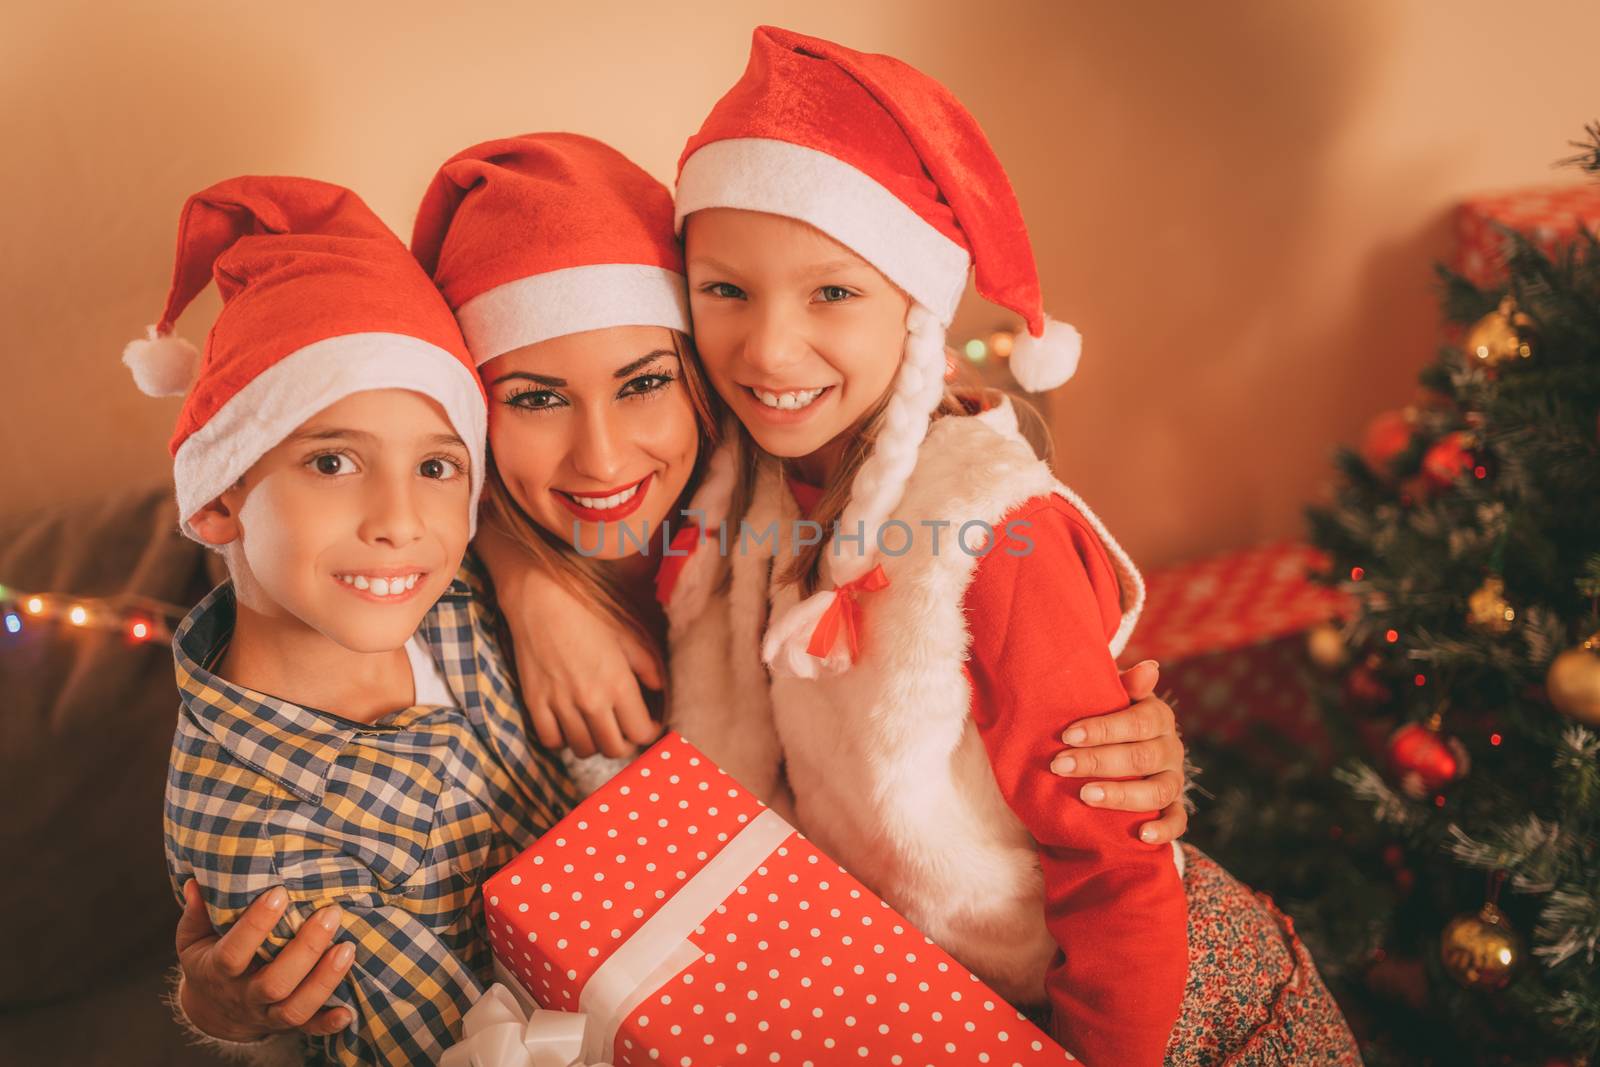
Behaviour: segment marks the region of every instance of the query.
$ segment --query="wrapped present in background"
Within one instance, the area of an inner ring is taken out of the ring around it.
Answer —
[[[1505,283],[1504,227],[1522,234],[1547,254],[1553,253],[1583,230],[1600,234],[1600,185],[1590,183],[1572,186],[1529,189],[1470,197],[1457,207],[1454,220],[1455,247],[1450,266],[1480,288],[1494,288]]]
[[[1146,574],[1147,601],[1139,623],[1120,661],[1126,667],[1147,658],[1161,663],[1161,691],[1172,700],[1185,736],[1222,744],[1245,742],[1261,727],[1294,744],[1321,747],[1324,743],[1308,680],[1307,631],[1341,613],[1347,604],[1343,593],[1311,581],[1310,573],[1325,566],[1325,557],[1307,545],[1291,542],[1272,544],[1157,569]]]
[[[1058,1045],[678,735],[670,733],[484,885],[486,916],[498,971],[544,1008],[585,1014],[583,1062],[609,1061],[621,1067],[759,1062],[909,1064],[1062,1064],[1072,1058]]]

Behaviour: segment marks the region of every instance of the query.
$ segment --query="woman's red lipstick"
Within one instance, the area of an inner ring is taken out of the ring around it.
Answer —
[[[627,500],[611,509],[596,509],[582,505],[566,491],[553,490],[559,501],[577,517],[587,522],[620,521],[635,512],[643,503],[653,478],[653,474],[632,485],[638,485],[637,491]],[[604,492],[580,494],[591,499],[608,497],[627,490],[629,485]]]

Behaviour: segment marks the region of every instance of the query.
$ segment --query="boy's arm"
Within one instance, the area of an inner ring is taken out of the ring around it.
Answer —
[[[371,902],[372,873],[356,859],[332,852],[318,860],[315,881],[285,879],[288,902],[282,917],[267,935],[260,954],[263,959],[275,958],[320,908],[339,903],[341,922],[330,953],[349,943],[355,952],[344,977],[325,1006],[349,1011],[352,1024],[320,1040],[329,1058],[338,1063],[394,1065],[435,1062],[459,1036],[460,1019],[482,990],[472,969],[414,914],[389,904]],[[212,906],[212,920],[217,929],[227,931],[239,916]],[[454,921],[471,924],[471,904]]]
[[[296,836],[292,868],[280,870],[265,813],[244,821],[237,810],[225,825],[212,824],[205,836],[175,828],[169,819],[168,857],[176,887],[192,876],[198,881],[213,928],[226,935],[260,895],[280,885],[287,900],[256,955],[271,962],[322,909],[337,903],[340,921],[329,957],[347,942],[354,949],[349,969],[325,1006],[347,1010],[352,1023],[336,1033],[317,1040],[336,1063],[393,1065],[435,1062],[458,1037],[461,1018],[482,990],[470,966],[416,915],[387,903],[372,869],[331,842],[324,848],[307,836]],[[469,901],[452,919],[451,929],[473,938],[472,917],[476,901]],[[417,896],[419,908],[430,904],[426,893]],[[251,1020],[232,1020],[248,1032]]]

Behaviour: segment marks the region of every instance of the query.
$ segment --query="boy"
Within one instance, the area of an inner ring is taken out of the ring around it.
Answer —
[[[231,577],[187,616],[173,641],[182,706],[169,770],[165,825],[169,870],[181,901],[194,879],[219,931],[231,925],[256,897],[280,886],[286,906],[267,943],[276,954],[307,921],[337,929],[330,965],[347,969],[332,1001],[348,1011],[352,1025],[301,1050],[313,1063],[430,1063],[455,1039],[462,1014],[491,975],[476,897],[479,884],[562,815],[573,798],[559,764],[529,742],[514,689],[490,637],[495,621],[473,591],[482,581],[464,559],[484,473],[484,396],[448,307],[404,247],[354,194],[337,186],[293,178],[238,178],[191,196],[183,212],[173,286],[162,323],[123,357],[147,393],[188,395],[172,445],[183,532],[222,552]],[[196,378],[193,349],[170,336],[173,320],[214,275],[225,299]]]

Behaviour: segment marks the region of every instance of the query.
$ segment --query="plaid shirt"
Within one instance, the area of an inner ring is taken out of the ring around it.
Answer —
[[[187,616],[173,639],[182,702],[166,789],[165,832],[169,870],[181,904],[182,882],[198,877],[214,926],[223,931],[266,889],[282,884],[290,901],[263,954],[270,959],[318,908],[336,901],[345,911],[340,939],[354,942],[357,957],[333,999],[353,1011],[354,1025],[307,1050],[312,1062],[430,1064],[458,1037],[461,1015],[493,977],[479,894],[480,883],[536,839],[575,803],[573,787],[561,764],[531,739],[514,684],[494,637],[498,622],[470,559],[418,630],[460,707],[409,707],[367,725],[234,685],[211,672],[232,637],[236,605],[231,584],[219,586]]]

